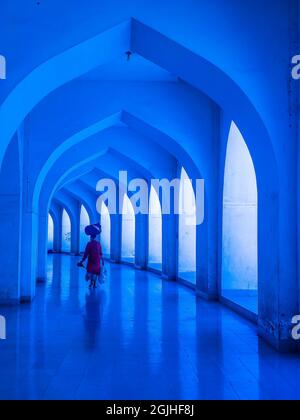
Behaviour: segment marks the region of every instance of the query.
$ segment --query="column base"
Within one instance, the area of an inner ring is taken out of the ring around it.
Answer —
[[[216,294],[212,293],[204,292],[197,289],[196,290],[196,296],[204,300],[214,302],[218,301],[218,296]]]
[[[113,259],[108,260],[111,262],[109,263],[116,264],[120,264],[121,262],[122,261],[118,260],[111,258]]]
[[[284,340],[277,337],[269,330],[261,323],[259,323],[258,330],[258,336],[266,342],[273,348],[279,352],[284,354],[289,353],[299,353],[300,351],[300,344],[299,342],[292,339],[292,337],[289,338]]]
[[[161,277],[163,278],[161,279],[172,282],[176,282],[177,281],[177,277],[172,275],[169,275],[162,273]]]
[[[23,304],[32,303],[34,301],[34,297],[30,296],[23,296],[22,298],[21,296],[20,303]]]
[[[142,271],[146,271],[147,268],[139,265],[134,265],[134,268],[137,270]]]

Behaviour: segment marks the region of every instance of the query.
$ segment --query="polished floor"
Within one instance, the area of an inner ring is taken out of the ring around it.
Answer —
[[[76,259],[66,256],[50,256],[47,283],[38,285],[37,296],[33,304],[16,307],[0,307],[0,314],[7,316],[8,337],[6,341],[0,341],[0,399],[299,399],[300,358],[296,356],[285,356],[279,355],[258,339],[254,326],[221,305],[197,300],[191,290],[176,284],[162,281],[154,274],[134,271],[131,267],[112,265],[108,267],[108,282],[94,292],[88,290],[84,281],[84,272],[76,268]]]

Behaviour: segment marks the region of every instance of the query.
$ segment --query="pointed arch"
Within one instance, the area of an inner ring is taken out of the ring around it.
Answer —
[[[256,176],[255,170],[251,156],[244,139],[236,124],[232,122],[228,138],[226,157],[224,181],[223,202],[222,252],[222,296],[256,314],[258,313],[258,196]]]
[[[48,252],[50,251],[51,253],[54,249],[54,220],[50,212],[49,211],[48,218]]]
[[[162,271],[162,212],[161,205],[158,194],[153,186],[151,186],[149,204],[149,239],[148,248],[149,246],[148,255],[148,267],[157,270]]]
[[[84,252],[86,245],[87,241],[87,237],[85,233],[85,227],[91,224],[90,216],[89,215],[84,205],[82,204],[80,208],[80,252]]]
[[[5,80],[6,78],[6,58],[2,55],[0,55],[0,80]]]
[[[111,219],[108,208],[107,207],[103,201],[101,204],[100,216],[101,218],[101,224],[102,230],[101,237],[101,241],[103,256],[106,258],[110,258],[111,250]]]
[[[180,205],[179,226],[179,242],[178,265],[178,274],[180,278],[196,286],[196,201],[192,183],[184,167],[181,168],[179,201]]]
[[[133,206],[128,196],[124,194],[122,209],[122,241],[121,254],[121,258],[123,262],[134,263],[135,259],[135,214]]]
[[[69,253],[71,253],[71,218],[67,210],[64,207],[62,214],[62,252]]]

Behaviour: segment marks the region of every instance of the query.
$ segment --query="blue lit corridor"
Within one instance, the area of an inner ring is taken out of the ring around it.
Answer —
[[[191,290],[172,282],[162,281],[160,277],[147,272],[137,271],[122,265],[112,265],[108,267],[108,282],[93,292],[88,291],[83,272],[76,267],[77,258],[66,256],[54,256],[49,259],[47,284],[38,284],[36,297],[33,304],[1,308],[9,324],[8,340],[0,342],[1,353],[0,364],[0,399],[7,399],[225,399],[255,399],[300,398],[299,386],[300,360],[296,355],[283,356],[273,350],[258,339],[255,327],[218,303],[208,303],[197,299]]]

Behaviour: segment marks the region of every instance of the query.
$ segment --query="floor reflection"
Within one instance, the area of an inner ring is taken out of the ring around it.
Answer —
[[[86,347],[88,350],[92,350],[96,348],[98,343],[97,339],[99,335],[101,327],[101,323],[103,315],[106,297],[106,293],[104,289],[88,290],[85,299],[86,305],[85,303],[84,324],[84,330],[86,334]]]
[[[37,286],[37,295],[33,304],[16,307],[2,307],[0,313],[7,317],[8,339],[0,342],[0,399],[260,399],[300,399],[297,380],[300,373],[300,361],[298,357],[279,355],[258,339],[255,327],[219,304],[203,302],[195,297],[193,291],[175,283],[164,281],[154,274],[134,270],[128,266],[108,265],[108,282],[92,292],[85,281],[85,272],[77,267],[75,258],[55,255],[49,258],[48,282]]]

